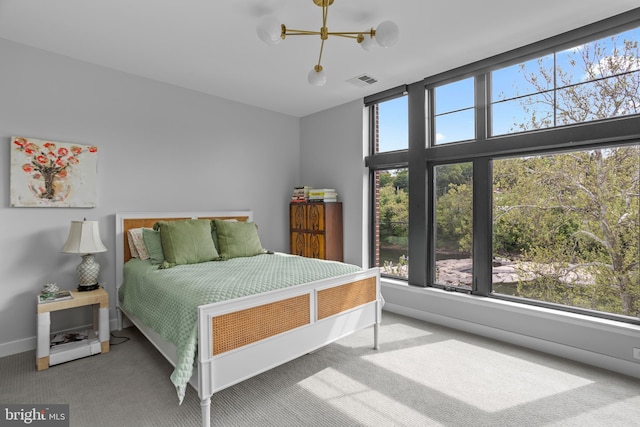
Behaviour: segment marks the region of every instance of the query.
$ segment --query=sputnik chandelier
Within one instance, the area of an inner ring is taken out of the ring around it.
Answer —
[[[285,24],[280,24],[278,20],[272,15],[264,16],[259,23],[257,29],[258,37],[268,45],[276,45],[286,38],[286,36],[305,35],[313,35],[320,36],[321,41],[319,57],[317,63],[308,74],[308,80],[311,85],[318,86],[323,86],[326,82],[326,74],[321,64],[324,46],[325,42],[329,36],[337,36],[347,38],[355,39],[365,50],[370,51],[377,45],[384,47],[389,47],[393,45],[397,42],[399,35],[399,30],[397,25],[391,21],[385,21],[379,24],[377,28],[370,28],[369,30],[352,32],[329,32],[327,26],[327,22],[329,6],[333,4],[334,0],[313,0],[314,4],[322,8],[322,26],[319,31],[298,30],[286,28]]]

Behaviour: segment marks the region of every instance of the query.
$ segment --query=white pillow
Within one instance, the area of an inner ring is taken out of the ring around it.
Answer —
[[[143,239],[142,228],[128,229],[128,240],[132,257],[138,258],[142,260],[145,260],[150,258]]]

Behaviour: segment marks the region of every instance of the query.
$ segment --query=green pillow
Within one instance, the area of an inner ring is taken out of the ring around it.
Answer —
[[[162,264],[165,260],[161,240],[160,232],[149,228],[142,228],[143,240],[150,258],[151,263],[155,265]]]
[[[257,225],[252,222],[231,222],[220,220],[213,220],[218,240],[220,251],[220,255],[224,258],[229,259],[239,257],[249,257],[264,253],[257,231]]]
[[[167,262],[174,265],[191,264],[215,260],[220,257],[214,245],[211,232],[211,222],[208,220],[180,220],[176,221],[159,221],[153,228],[159,230],[164,257]]]
[[[217,232],[214,221],[212,220],[211,224],[212,232],[212,236],[216,249],[220,254],[220,248],[218,240]],[[238,222],[237,219],[226,219],[222,221],[229,222]]]

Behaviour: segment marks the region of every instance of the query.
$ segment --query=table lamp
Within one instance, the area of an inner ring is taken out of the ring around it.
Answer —
[[[62,250],[63,253],[69,253],[82,254],[82,260],[76,269],[78,284],[77,291],[89,291],[99,288],[98,278],[100,269],[100,265],[96,262],[93,254],[107,251],[100,238],[97,221],[85,221],[72,221],[71,226],[67,240]]]

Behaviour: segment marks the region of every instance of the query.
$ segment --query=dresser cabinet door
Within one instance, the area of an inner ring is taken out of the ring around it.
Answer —
[[[290,203],[290,254],[308,257],[343,261],[342,246],[342,203],[295,203]]]
[[[311,231],[325,232],[325,215],[324,204],[308,204],[307,206],[306,214],[307,220],[307,224],[306,229]]]

